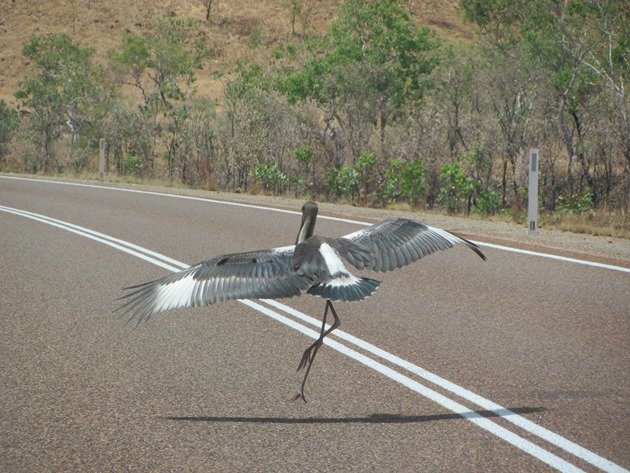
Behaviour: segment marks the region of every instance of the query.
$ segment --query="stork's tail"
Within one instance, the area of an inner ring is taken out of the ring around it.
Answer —
[[[308,294],[319,296],[332,301],[357,301],[362,300],[373,294],[380,284],[380,281],[368,278],[359,278],[349,274],[334,279],[328,282],[318,284],[308,289]]]

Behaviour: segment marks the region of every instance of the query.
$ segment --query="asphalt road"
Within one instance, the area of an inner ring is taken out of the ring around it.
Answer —
[[[167,313],[138,327],[125,324],[112,313],[122,288],[169,273],[153,263],[157,256],[138,257],[78,233],[0,209],[0,471],[535,471],[560,470],[613,471],[630,467],[630,273],[487,249],[487,263],[464,247],[434,254],[407,268],[386,274],[364,273],[383,281],[376,295],[364,302],[336,305],[344,331],[397,357],[386,360],[337,336],[331,338],[360,353],[349,356],[328,345],[321,349],[306,388],[308,404],[288,402],[299,386],[298,360],[311,338],[237,301]],[[188,264],[222,253],[293,244],[299,223],[299,215],[159,195],[0,178],[0,205],[40,214],[112,236]],[[307,296],[280,302],[319,320],[324,301]],[[359,229],[357,224],[320,219],[315,233],[337,236]],[[308,327],[316,328],[262,302],[263,307]]]

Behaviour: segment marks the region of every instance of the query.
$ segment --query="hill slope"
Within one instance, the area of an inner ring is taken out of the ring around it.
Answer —
[[[66,33],[81,45],[95,48],[97,59],[103,60],[108,50],[117,47],[125,32],[144,33],[150,28],[147,16],[152,12],[158,15],[168,11],[182,17],[189,17],[199,21],[201,34],[206,35],[215,55],[209,68],[229,72],[237,59],[246,58],[265,62],[271,49],[278,45],[291,40],[291,17],[285,0],[243,0],[237,1],[213,0],[210,22],[205,21],[205,0],[109,0],[1,0],[0,5],[0,98],[15,104],[14,94],[18,81],[30,73],[29,63],[21,55],[22,46],[33,35],[51,33]],[[462,23],[457,10],[457,0],[410,0],[400,2],[419,23],[430,26],[441,36],[458,40],[472,38],[472,28]],[[342,1],[338,0],[304,0],[305,13],[296,22],[296,33],[323,34]],[[219,96],[221,89],[220,84],[201,72],[198,85],[204,95]],[[258,48],[248,47],[248,39],[253,32],[261,36],[262,42]]]

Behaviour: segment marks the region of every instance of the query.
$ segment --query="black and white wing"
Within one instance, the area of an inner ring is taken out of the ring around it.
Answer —
[[[334,240],[336,248],[345,259],[359,269],[369,268],[378,271],[387,271],[407,265],[421,258],[437,251],[449,249],[458,244],[464,243],[476,253],[485,260],[485,256],[474,243],[444,230],[426,225],[409,219],[392,217],[366,228]]]
[[[295,246],[274,249],[224,255],[199,263],[177,273],[170,274],[154,281],[126,288],[130,292],[122,297],[126,302],[118,309],[131,320],[145,321],[157,313],[177,308],[207,305],[226,300],[253,298],[282,298],[296,296],[309,287],[308,279],[293,272],[291,263]]]

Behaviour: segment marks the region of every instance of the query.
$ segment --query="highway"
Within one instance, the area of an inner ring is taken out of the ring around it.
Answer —
[[[168,194],[0,176],[0,471],[605,471],[627,471],[630,465],[630,273],[620,268],[594,266],[483,247],[486,263],[464,246],[429,256],[410,266],[390,273],[355,272],[384,281],[375,295],[364,301],[336,305],[342,324],[319,353],[305,390],[309,403],[291,402],[302,376],[296,369],[304,348],[316,337],[325,302],[311,296],[275,301],[233,301],[207,307],[168,312],[138,326],[126,324],[114,312],[123,287],[144,282],[219,254],[294,244],[300,221],[298,206],[287,211]],[[352,220],[319,218],[315,233],[339,237],[363,227]]]

